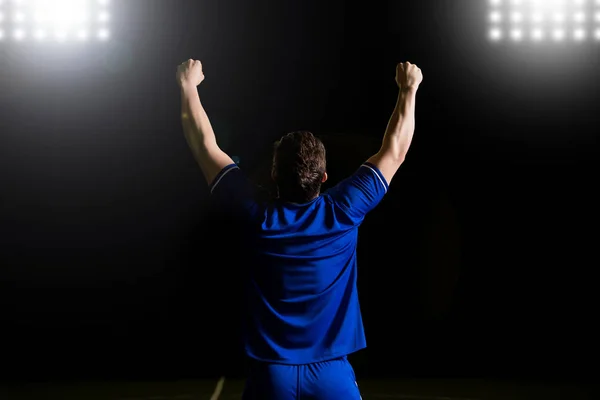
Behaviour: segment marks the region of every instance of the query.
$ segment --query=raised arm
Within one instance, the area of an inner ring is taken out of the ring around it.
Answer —
[[[396,72],[396,82],[399,88],[399,92],[397,102],[395,108],[391,117],[379,152],[370,158],[368,162],[376,166],[381,172],[389,184],[404,160],[411,144],[415,127],[415,112],[416,96],[419,86],[423,79],[422,71],[415,65],[407,62],[398,64]]]
[[[201,62],[190,59],[179,66],[177,72],[177,81],[181,89],[182,112],[181,116],[185,137],[195,158],[203,173],[208,184],[212,184],[219,173],[226,167],[235,163],[228,155],[219,148],[215,135],[207,114],[200,100],[198,86],[205,80]]]

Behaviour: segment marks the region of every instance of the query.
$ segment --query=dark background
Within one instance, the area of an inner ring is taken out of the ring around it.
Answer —
[[[308,129],[322,136],[328,147],[330,185],[344,178],[377,150],[396,99],[395,63],[408,60],[421,66],[425,79],[418,96],[416,136],[407,160],[396,177],[385,200],[362,225],[359,248],[360,292],[369,348],[351,357],[359,376],[528,378],[533,379],[586,379],[597,357],[596,292],[598,200],[596,171],[598,159],[599,44],[492,44],[486,37],[487,2],[460,0],[378,1],[236,1],[131,0],[113,3],[112,39],[106,43],[68,44],[0,43],[0,329],[3,379],[122,379],[243,376],[244,359],[238,346],[237,316],[243,260],[237,259],[230,223],[210,210],[206,184],[185,143],[179,119],[180,98],[175,80],[176,65],[191,57],[203,60],[206,78],[199,91],[222,147],[258,180],[267,178],[272,141],[290,130]]]

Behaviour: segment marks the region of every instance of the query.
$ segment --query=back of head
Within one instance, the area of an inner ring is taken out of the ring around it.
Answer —
[[[321,140],[315,137],[311,132],[303,131],[289,133],[275,143],[272,174],[279,191],[280,198],[286,201],[297,203],[307,203],[319,195],[326,170],[326,157],[325,148]]]

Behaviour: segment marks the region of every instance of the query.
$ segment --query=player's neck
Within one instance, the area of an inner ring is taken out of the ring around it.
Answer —
[[[286,196],[281,196],[278,191],[277,200],[278,200],[282,202],[291,204],[296,205],[302,205],[311,203],[320,197],[320,193],[318,193],[312,198],[308,200],[304,201],[291,200],[291,199],[284,197]]]

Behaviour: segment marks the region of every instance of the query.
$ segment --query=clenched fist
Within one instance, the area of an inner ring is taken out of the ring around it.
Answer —
[[[397,67],[396,74],[396,81],[398,85],[401,90],[417,89],[421,83],[423,79],[423,75],[421,69],[414,64],[409,63],[411,62],[407,62],[405,63],[399,63]]]
[[[180,87],[185,87],[190,86],[195,87],[199,85],[203,82],[205,77],[203,72],[202,65],[201,61],[195,60],[190,59],[178,66],[177,73],[177,81]]]

